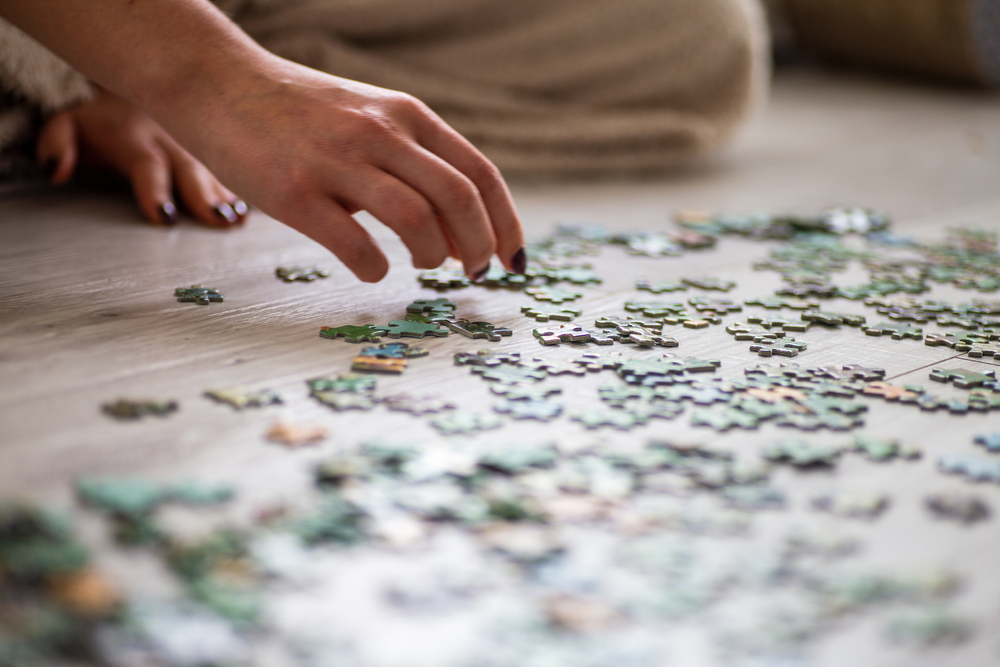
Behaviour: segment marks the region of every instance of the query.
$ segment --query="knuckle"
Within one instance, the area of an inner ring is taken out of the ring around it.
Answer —
[[[499,169],[491,162],[483,156],[477,156],[468,167],[469,177],[478,187],[479,191],[485,194],[496,190],[502,187],[503,179]]]

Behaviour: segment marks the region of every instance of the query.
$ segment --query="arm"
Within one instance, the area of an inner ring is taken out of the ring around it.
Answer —
[[[523,236],[509,193],[496,168],[463,138],[411,96],[327,75],[286,61],[263,50],[206,0],[0,0],[0,12],[99,84],[138,105],[231,188],[269,214],[326,246],[363,280],[374,281],[386,274],[387,261],[372,239],[349,215],[363,208],[393,229],[410,249],[415,267],[434,267],[450,254],[460,257],[472,278],[484,272],[494,251],[509,269],[524,271]]]

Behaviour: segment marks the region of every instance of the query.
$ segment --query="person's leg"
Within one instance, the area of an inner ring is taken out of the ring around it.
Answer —
[[[631,0],[615,3],[598,0],[437,0],[423,4],[399,0],[374,0],[363,3],[346,0],[268,0],[269,10],[255,10],[237,18],[260,43],[278,54],[337,74],[407,91],[425,101],[504,169],[511,171],[586,172],[667,167],[681,163],[725,141],[741,123],[751,106],[766,94],[769,58],[766,30],[757,0]]]

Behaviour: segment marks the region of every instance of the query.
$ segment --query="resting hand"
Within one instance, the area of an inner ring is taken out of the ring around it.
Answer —
[[[246,76],[233,75],[229,88],[172,104],[158,117],[168,130],[228,185],[266,213],[331,249],[361,280],[373,282],[384,277],[389,263],[373,239],[350,215],[363,209],[395,231],[410,251],[415,268],[434,268],[450,255],[461,259],[470,278],[481,278],[495,252],[507,268],[523,273],[525,261],[521,228],[508,189],[495,166],[423,104],[411,96],[336,77],[275,58]]]
[[[175,188],[184,205],[196,218],[209,225],[227,227],[242,222],[248,210],[246,204],[218,182],[208,169],[174,141],[158,124],[133,105],[109,92],[99,89],[93,100],[53,116],[44,123],[37,144],[37,157],[54,184],[62,184],[69,180],[78,166],[116,171],[129,179],[139,206],[146,217],[157,224],[174,224],[178,215],[173,196]]]

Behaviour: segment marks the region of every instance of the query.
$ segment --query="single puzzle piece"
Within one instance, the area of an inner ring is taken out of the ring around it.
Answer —
[[[486,287],[493,287],[511,289],[521,289],[530,283],[531,277],[530,275],[514,273],[508,271],[501,266],[491,266],[479,284]]]
[[[330,339],[344,338],[348,342],[354,343],[369,342],[380,342],[381,336],[377,329],[376,325],[346,325],[339,327],[321,327],[320,333],[320,337]]]
[[[492,393],[504,396],[508,401],[545,401],[551,396],[562,392],[562,388],[551,385],[525,385],[496,383],[490,386]]]
[[[920,393],[909,387],[899,386],[884,382],[874,382],[867,385],[863,390],[863,394],[868,395],[881,397],[889,401],[894,401],[898,400],[904,402],[911,400],[915,400],[919,397]]]
[[[313,391],[312,396],[319,402],[338,411],[357,409],[358,410],[369,410],[375,407],[377,401],[372,395],[347,392],[342,393],[331,391]]]
[[[419,299],[414,301],[406,307],[406,312],[419,314],[424,313],[452,312],[457,308],[457,304],[448,300],[447,298],[442,297],[435,299]]]
[[[582,311],[580,309],[568,308],[542,308],[531,306],[522,306],[521,311],[526,317],[530,317],[540,322],[547,322],[551,320],[568,322],[581,315]]]
[[[203,392],[206,396],[218,402],[225,403],[238,410],[242,410],[251,407],[261,407],[274,404],[279,404],[283,402],[279,395],[273,391],[268,389],[252,391],[241,388],[230,388],[226,389],[210,389]]]
[[[223,302],[223,297],[217,289],[204,287],[200,285],[193,285],[189,288],[176,288],[174,294],[178,302],[193,302],[199,305],[208,305],[213,302]]]
[[[704,297],[692,297],[687,301],[697,312],[705,312],[710,311],[719,314],[725,314],[733,312],[742,312],[742,306],[728,299],[711,299]]]
[[[683,248],[675,243],[668,237],[661,234],[636,234],[630,236],[626,243],[626,253],[634,255],[641,255],[653,257],[670,256],[674,256],[683,254]]]
[[[630,316],[626,318],[622,318],[614,316],[603,316],[595,320],[595,325],[599,328],[614,328],[619,333],[627,334],[644,330],[656,333],[660,333],[662,328],[662,321],[652,318],[638,318]]]
[[[400,342],[382,344],[376,347],[366,347],[361,350],[360,355],[381,358],[404,359],[423,357],[428,356],[429,352],[425,348],[415,347],[411,348],[408,344]]]
[[[924,502],[925,507],[938,518],[954,520],[964,524],[968,524],[987,519],[990,514],[989,505],[978,496],[962,493],[946,492],[933,494],[925,497]]]
[[[833,466],[840,457],[842,450],[838,447],[799,440],[785,440],[765,447],[762,451],[762,455],[765,459],[776,462],[787,463],[799,468],[825,466]]]
[[[869,520],[877,518],[889,507],[889,499],[885,494],[873,492],[847,491],[841,490],[817,496],[811,501],[814,508],[842,517],[865,519]]]
[[[921,324],[925,323],[936,317],[933,313],[929,313],[920,308],[892,308],[880,307],[875,310],[880,313],[886,315],[890,319],[896,321],[910,321]]]
[[[570,418],[579,422],[588,429],[594,429],[607,426],[620,430],[629,430],[639,425],[646,423],[648,416],[634,413],[619,409],[604,410],[598,409],[592,409],[585,411],[577,411]]]
[[[939,315],[935,322],[940,326],[957,326],[969,330],[977,330],[981,325],[981,318],[975,318],[963,317],[955,315]]]
[[[639,332],[634,332],[626,335],[618,335],[618,341],[624,344],[633,344],[641,348],[646,348],[655,346],[664,347],[676,347],[680,344],[673,337],[660,335],[650,332],[641,333]]]
[[[737,286],[735,282],[727,281],[714,277],[696,277],[694,278],[681,278],[681,281],[686,285],[700,289],[727,292],[733,289]]]
[[[418,275],[418,279],[422,286],[439,290],[463,288],[469,286],[471,282],[461,269],[453,268],[441,268],[422,272]]]
[[[368,394],[375,390],[376,379],[369,375],[362,375],[351,373],[345,373],[334,376],[316,378],[306,381],[311,393],[322,392],[347,393]]]
[[[484,413],[484,414],[462,410],[451,410],[431,420],[430,424],[442,434],[449,435],[469,434],[498,428],[502,425],[502,420],[495,415]]]
[[[815,311],[807,311],[800,315],[802,320],[819,324],[830,327],[838,327],[842,325],[854,327],[860,327],[866,323],[866,316],[849,314]]]
[[[532,368],[544,370],[549,376],[554,375],[569,374],[579,376],[586,374],[587,370],[580,366],[569,361],[559,361],[535,357],[530,359],[522,361],[521,365],[528,368]]]
[[[394,320],[383,326],[376,326],[375,331],[380,334],[393,338],[408,337],[420,338],[429,336],[436,337],[444,337],[448,335],[448,330],[440,328],[437,324],[405,321],[401,320]]]
[[[513,331],[511,329],[483,321],[471,322],[465,319],[458,319],[460,320],[444,322],[449,329],[468,338],[477,339],[484,339],[494,342],[499,342],[502,337],[507,337],[512,336]]]
[[[643,380],[649,376],[663,376],[680,373],[691,372],[713,372],[722,362],[687,358],[662,357],[664,358],[640,359],[631,359],[623,363],[616,369],[619,375],[628,382],[632,383]]]
[[[708,426],[718,431],[726,431],[735,427],[746,429],[756,428],[761,420],[755,415],[733,408],[728,408],[721,411],[703,409],[693,410],[691,424],[695,426]]]
[[[657,319],[669,315],[674,315],[682,313],[685,309],[685,304],[677,302],[645,302],[627,301],[623,308],[628,312],[636,312],[640,313],[646,317]]]
[[[957,387],[965,389],[970,389],[978,387],[983,387],[995,389],[1000,389],[1000,383],[997,382],[995,371],[986,371],[981,373],[960,369],[933,369],[930,374],[930,379],[937,382],[947,383],[951,382]]]
[[[540,421],[550,421],[562,414],[562,405],[544,400],[507,400],[494,404],[493,409],[499,413],[506,414],[514,419],[534,419]]]
[[[106,403],[101,406],[102,412],[109,416],[119,420],[136,420],[149,415],[166,416],[178,410],[180,405],[175,401],[160,401],[120,399],[112,403]]]
[[[966,353],[970,357],[975,358],[992,357],[1000,360],[1000,341],[977,341],[973,342],[965,341],[960,341],[954,347],[955,351]]]
[[[538,286],[525,288],[525,293],[531,295],[535,300],[549,302],[555,304],[560,304],[569,301],[575,300],[583,296],[582,293],[550,286]]]
[[[657,294],[676,291],[684,291],[688,289],[688,286],[682,282],[668,281],[657,283],[653,283],[647,279],[641,278],[636,280],[635,287],[637,290],[648,291]]]
[[[317,444],[327,437],[327,428],[318,425],[302,426],[286,422],[276,421],[269,428],[265,435],[267,440],[281,444],[289,448],[296,448],[304,446]]]
[[[541,345],[557,345],[561,343],[594,343],[600,345],[612,345],[615,339],[611,336],[599,331],[587,330],[575,325],[568,327],[564,325],[559,328],[541,329],[533,329],[533,334]]]
[[[728,506],[747,511],[770,509],[779,510],[784,508],[786,501],[785,494],[781,490],[766,486],[731,486],[723,489],[720,493],[720,497]]]
[[[766,309],[778,309],[787,308],[795,310],[807,310],[819,308],[819,302],[814,300],[802,300],[774,297],[768,298],[760,298],[743,300],[746,305],[753,305],[762,307]]]
[[[576,357],[570,360],[571,362],[581,366],[591,372],[598,372],[604,370],[615,370],[632,357],[618,352],[609,352],[605,353],[587,352]]]
[[[861,327],[865,334],[869,336],[876,336],[889,335],[895,340],[901,340],[905,338],[920,340],[924,337],[922,328],[900,323],[883,322],[873,326]]]
[[[991,452],[1000,452],[1000,430],[986,435],[979,435],[975,436],[973,442],[984,447]]]
[[[549,268],[539,271],[539,275],[551,281],[561,282],[568,282],[579,285],[588,284],[601,284],[602,278],[594,272],[591,268],[582,266],[565,266],[567,267]]]
[[[871,381],[880,380],[885,377],[886,373],[885,369],[864,367],[856,364],[840,365],[835,364],[833,365],[827,365],[809,369],[816,377],[825,378],[830,378],[836,380],[854,380]]]
[[[504,365],[495,367],[473,366],[472,372],[479,375],[484,379],[488,381],[509,384],[516,384],[533,383],[544,379],[548,376],[545,371],[538,369],[515,366]]]
[[[384,397],[383,402],[389,410],[403,412],[418,415],[437,413],[457,407],[446,400],[432,396],[415,396],[408,394],[397,394]]]
[[[770,331],[761,327],[741,322],[735,322],[726,326],[726,332],[733,336],[738,341],[753,340],[757,338],[769,339],[784,338],[784,331]]]
[[[454,361],[455,365],[467,365],[493,367],[503,364],[516,365],[520,364],[521,358],[520,353],[496,352],[489,350],[479,350],[475,354],[466,352],[459,352],[454,354]]]
[[[298,267],[290,268],[280,267],[275,270],[276,277],[285,282],[293,282],[297,281],[306,282],[312,282],[320,278],[326,278],[330,276],[330,272],[325,270],[314,267]]]
[[[877,438],[859,435],[855,437],[851,450],[862,454],[871,461],[883,462],[898,458],[913,460],[921,457],[921,450],[916,447],[901,445],[898,440]]]
[[[1000,483],[1000,459],[951,455],[941,455],[938,460],[938,468],[942,473],[962,475],[971,481]]]
[[[803,342],[799,342],[792,338],[775,339],[762,337],[758,336],[753,339],[753,343],[749,348],[750,352],[755,352],[762,357],[770,357],[774,355],[778,355],[788,357],[794,357],[807,348],[807,344]]]
[[[357,372],[375,372],[399,374],[406,370],[408,363],[407,359],[403,358],[357,355],[352,361],[351,370]]]
[[[957,333],[930,333],[926,335],[924,341],[926,346],[946,346],[950,348],[954,348],[960,343],[966,343],[970,344],[978,342],[987,342],[993,340],[1000,340],[1000,334],[989,332],[959,332]]]

